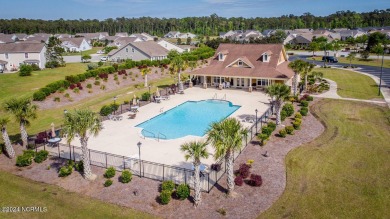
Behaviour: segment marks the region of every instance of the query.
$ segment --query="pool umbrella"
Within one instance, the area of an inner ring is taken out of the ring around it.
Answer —
[[[158,97],[160,97],[160,93],[158,88],[157,86],[156,95]]]
[[[137,105],[136,96],[134,93],[133,101],[133,105]]]
[[[55,128],[54,123],[51,123],[51,134],[52,138],[56,137]]]

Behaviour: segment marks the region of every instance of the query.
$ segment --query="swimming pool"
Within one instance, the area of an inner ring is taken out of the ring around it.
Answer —
[[[160,136],[161,139],[175,139],[190,135],[197,136],[204,136],[210,124],[224,119],[241,107],[237,105],[233,105],[230,101],[210,100],[203,100],[201,101],[188,101],[175,107],[174,108],[159,115],[151,119],[137,125],[136,127],[143,128],[142,133],[143,136],[153,138]]]

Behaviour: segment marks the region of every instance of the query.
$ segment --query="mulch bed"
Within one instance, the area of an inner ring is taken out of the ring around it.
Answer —
[[[202,203],[195,209],[190,200],[181,201],[173,199],[168,205],[160,205],[157,200],[160,182],[134,176],[132,181],[128,184],[119,183],[119,173],[115,175],[113,185],[107,188],[103,186],[105,179],[103,175],[105,168],[92,167],[93,172],[99,177],[93,183],[83,179],[80,173],[76,172],[65,178],[58,177],[58,169],[67,161],[53,157],[40,164],[35,163],[29,167],[19,168],[15,166],[15,159],[11,160],[0,154],[0,169],[34,180],[60,186],[68,190],[82,194],[108,202],[150,213],[166,218],[225,218],[254,218],[267,209],[281,196],[286,186],[286,176],[285,157],[289,151],[305,143],[311,142],[324,131],[324,127],[310,112],[302,121],[301,130],[297,130],[294,135],[289,135],[285,138],[277,137],[278,129],[265,146],[259,146],[255,138],[235,161],[235,171],[243,163],[250,159],[256,161],[252,164],[251,173],[262,175],[263,183],[261,187],[252,187],[246,184],[240,187],[236,186],[234,191],[238,194],[233,198],[229,198],[225,195],[226,181],[226,175],[220,180],[218,185],[209,193],[202,193]],[[22,154],[21,146],[15,146],[17,154]],[[222,209],[226,210],[226,217],[216,211]],[[292,120],[288,118],[282,123],[289,126]],[[269,157],[264,157],[265,150],[269,153]]]

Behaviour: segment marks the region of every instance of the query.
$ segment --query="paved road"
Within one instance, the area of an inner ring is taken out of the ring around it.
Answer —
[[[359,67],[358,71],[373,75],[378,77],[379,78],[380,76],[381,68],[379,67],[360,65],[353,65]],[[309,62],[314,64],[322,66],[323,62],[321,61],[307,60],[308,57],[312,57],[309,55],[300,55],[298,56],[290,56],[289,61],[293,61],[297,59],[301,59]],[[390,68],[383,68],[382,81],[386,84],[384,85],[390,87]],[[334,67],[338,67],[349,66],[349,64],[339,63],[327,63],[327,65]]]
[[[63,56],[65,62],[68,63],[77,63],[81,62],[81,55],[76,55],[74,56]],[[93,54],[91,56],[91,62],[98,62],[100,61],[100,57],[104,56],[105,55]]]
[[[294,53],[294,55],[302,56],[306,56],[310,55],[310,57],[313,53],[309,51],[287,51],[287,53]],[[338,54],[339,56],[343,56],[347,57],[350,52],[339,51]],[[317,56],[321,56],[321,58],[324,54],[324,51],[319,51],[315,52],[316,57]],[[370,55],[369,58],[370,59],[378,59],[378,56],[374,55]],[[330,56],[334,56],[335,55],[334,53],[336,52],[332,51],[328,51]],[[390,56],[384,56],[384,59],[390,60]],[[382,59],[382,56],[380,56],[379,59]]]

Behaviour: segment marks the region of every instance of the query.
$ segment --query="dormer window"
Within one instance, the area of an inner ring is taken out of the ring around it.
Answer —
[[[243,66],[243,63],[240,59],[238,62],[238,66]]]
[[[263,53],[262,56],[262,61],[265,62],[269,62],[270,58],[270,55],[267,53]]]
[[[223,61],[223,54],[221,53],[219,53],[218,58],[219,61]]]

